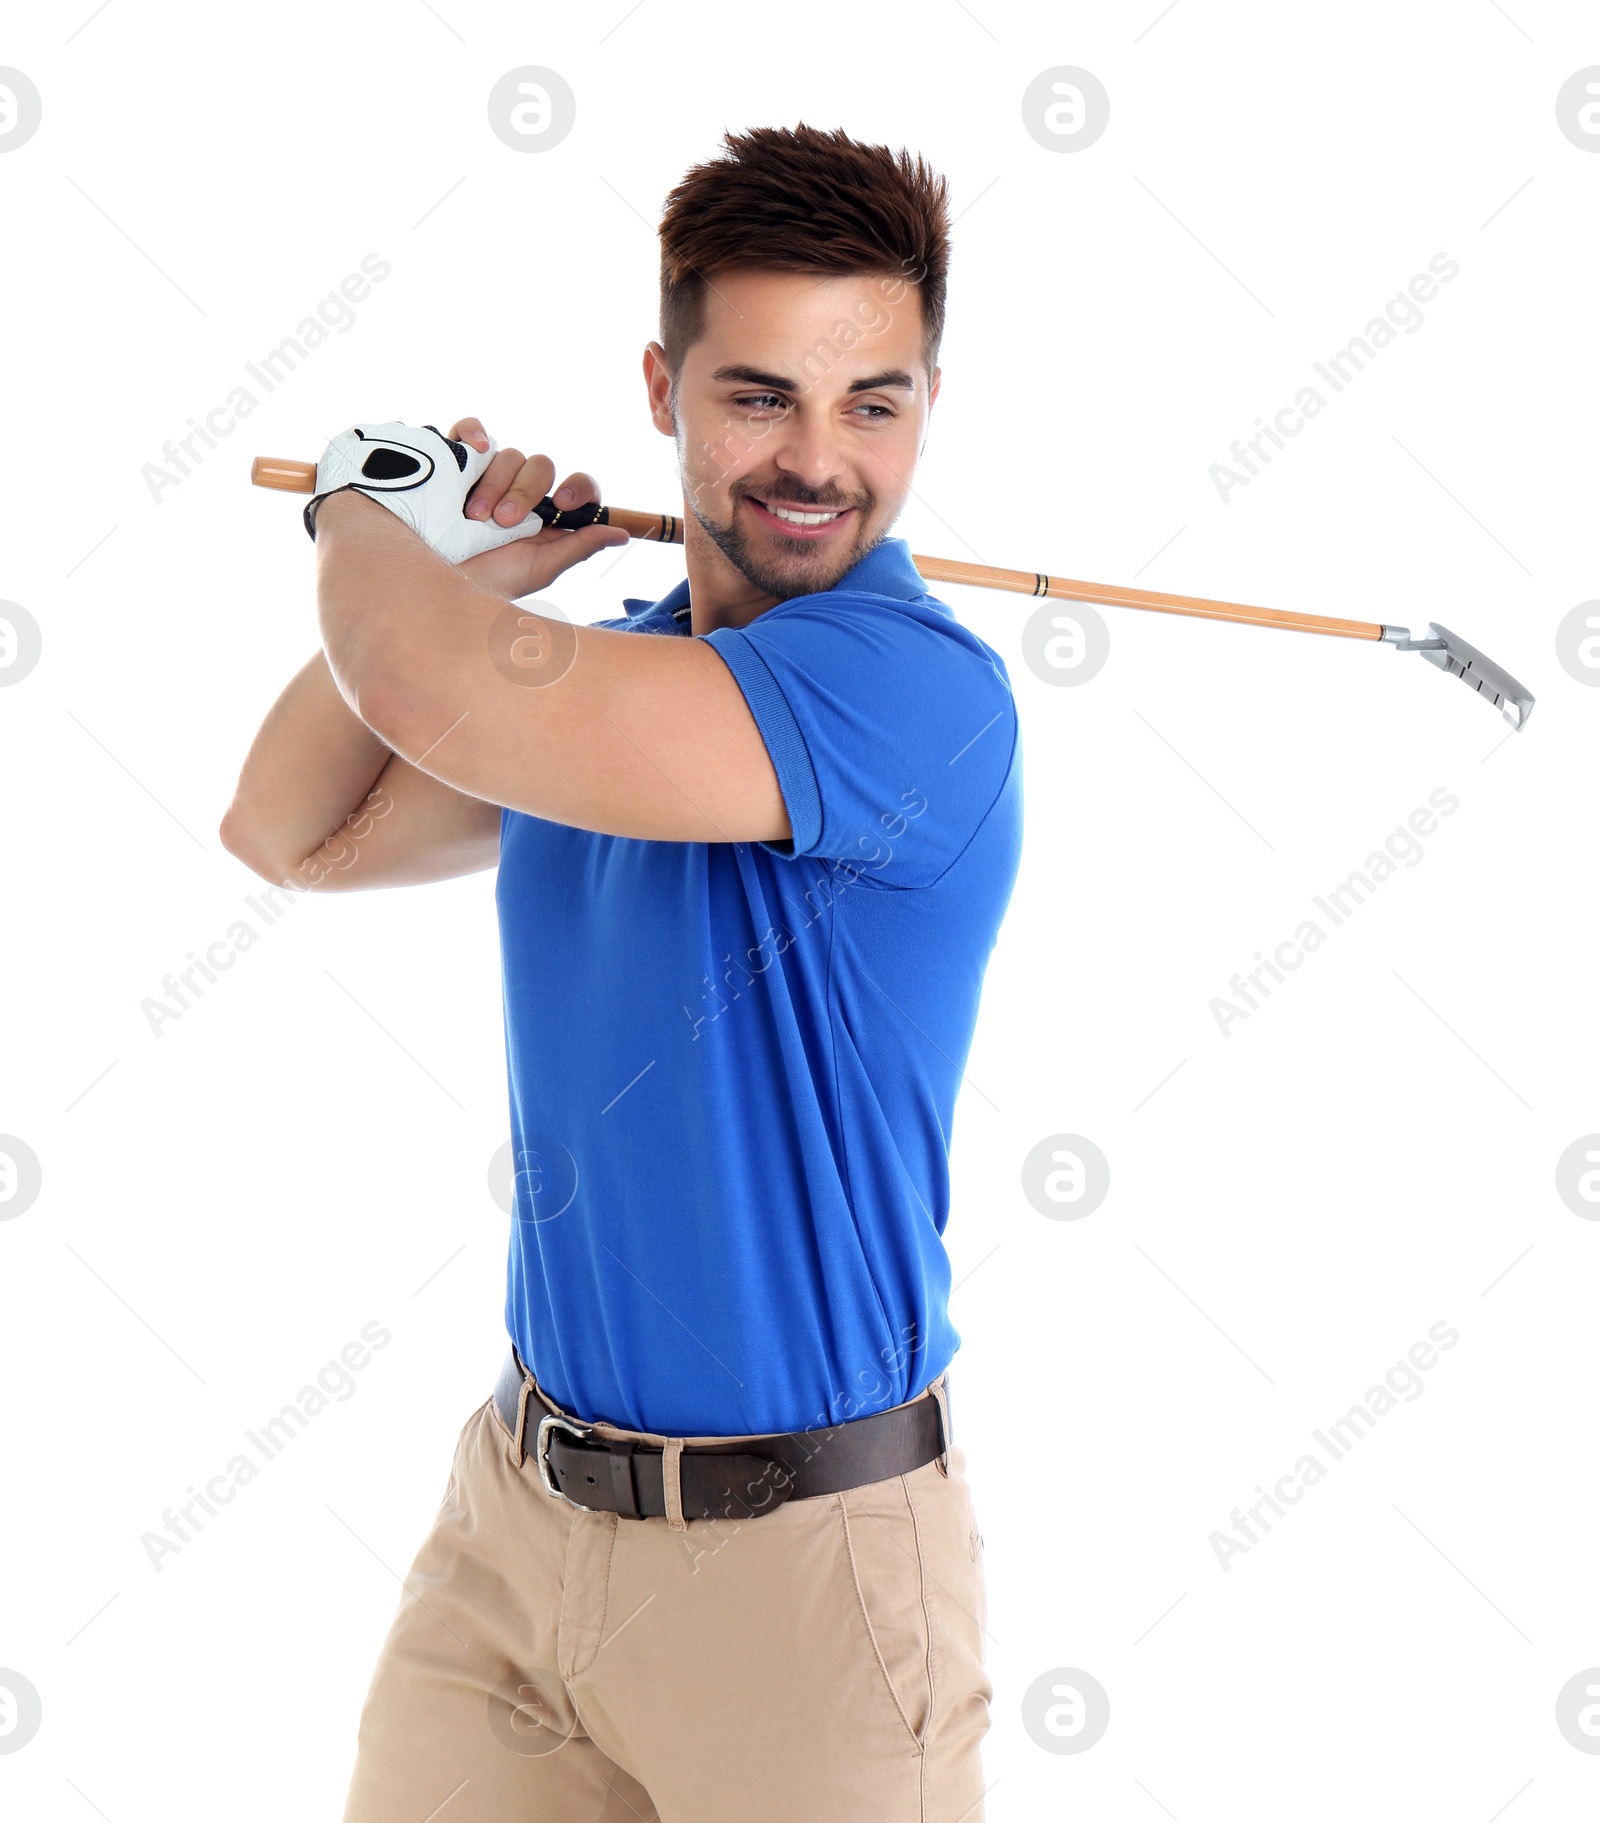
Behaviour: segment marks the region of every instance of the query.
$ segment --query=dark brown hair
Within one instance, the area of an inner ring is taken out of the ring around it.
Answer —
[[[843,274],[883,273],[921,289],[925,357],[930,372],[936,361],[944,323],[948,261],[949,201],[947,180],[918,157],[855,141],[839,129],[828,131],[801,124],[791,129],[765,127],[724,135],[725,153],[690,169],[667,197],[661,224],[660,338],[675,380],[685,351],[703,332],[705,288],[719,271],[741,268]]]

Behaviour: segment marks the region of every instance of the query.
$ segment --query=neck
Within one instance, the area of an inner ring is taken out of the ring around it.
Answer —
[[[692,513],[685,511],[684,551],[691,606],[690,622],[693,635],[702,635],[722,626],[744,626],[782,599],[762,592],[718,548]]]

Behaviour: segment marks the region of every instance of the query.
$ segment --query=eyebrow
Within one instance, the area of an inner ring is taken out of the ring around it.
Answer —
[[[735,381],[785,392],[796,392],[802,390],[794,380],[745,365],[731,364],[715,370],[710,377],[715,382]],[[847,390],[850,394],[883,389],[900,389],[915,392],[915,382],[910,374],[901,369],[889,369],[851,383]]]

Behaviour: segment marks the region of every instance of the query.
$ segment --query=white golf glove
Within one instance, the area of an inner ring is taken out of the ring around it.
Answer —
[[[492,439],[486,452],[447,438],[433,426],[415,427],[397,423],[355,425],[332,440],[317,465],[316,492],[305,508],[304,523],[315,541],[315,513],[322,500],[334,492],[354,490],[378,501],[411,527],[437,553],[453,564],[518,539],[538,536],[545,524],[536,512],[514,527],[465,518],[463,509],[473,486],[499,447]]]

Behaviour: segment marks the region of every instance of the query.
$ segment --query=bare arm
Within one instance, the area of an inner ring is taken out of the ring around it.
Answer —
[[[304,890],[335,891],[418,884],[492,868],[498,863],[500,806],[413,766],[367,725],[342,696],[321,650],[297,674],[271,708],[251,748],[218,834],[225,848],[266,880]],[[488,552],[459,566],[480,587],[503,596],[539,588],[601,549],[626,542],[625,534],[599,525],[584,530],[540,533],[532,561],[525,546]],[[466,510],[474,517],[518,524],[553,482],[554,469],[544,457],[525,463],[520,450],[501,450],[474,489]],[[557,504],[570,507],[601,498],[593,477],[581,472],[569,476],[556,491]],[[464,418],[449,433],[487,449],[488,440],[477,418]]]
[[[227,850],[268,881],[306,890],[343,891],[424,883],[494,867],[498,861],[500,807],[461,792],[414,767],[398,756],[349,709],[335,685],[324,654],[319,651],[293,678],[266,717],[250,749],[218,834]]]
[[[346,702],[400,754],[452,787],[549,821],[634,839],[731,843],[785,839],[791,831],[775,768],[735,676],[710,644],[701,639],[641,637],[623,630],[570,624],[519,608],[516,619],[530,641],[561,660],[549,686],[524,687],[487,659],[505,603],[440,558],[399,519],[356,491],[329,495],[318,514],[318,612],[332,674]]]

